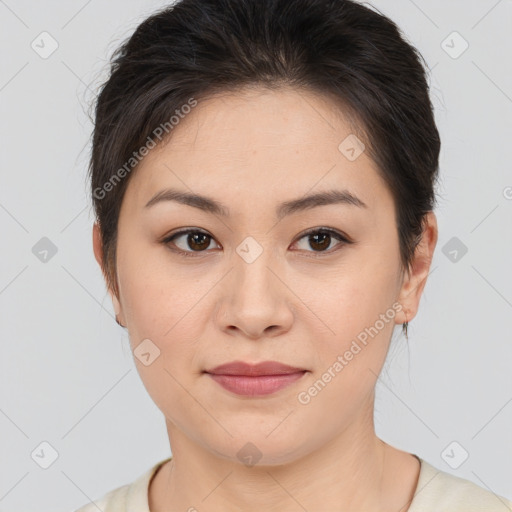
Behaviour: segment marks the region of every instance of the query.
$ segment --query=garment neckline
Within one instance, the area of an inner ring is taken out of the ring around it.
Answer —
[[[172,460],[172,455],[156,464],[152,467],[130,486],[127,498],[127,502],[140,512],[151,512],[149,508],[149,490],[152,480],[163,465]],[[423,459],[416,454],[410,453],[419,461],[420,469],[413,497],[406,512],[419,512],[418,506],[420,506],[421,495],[419,496],[424,487],[440,472],[430,465]]]

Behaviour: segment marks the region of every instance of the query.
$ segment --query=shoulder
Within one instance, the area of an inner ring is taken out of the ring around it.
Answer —
[[[421,458],[421,468],[416,490],[408,512],[480,512],[484,510],[488,512],[503,512],[512,511],[512,502],[506,498],[496,494],[470,481],[439,470]]]
[[[137,510],[137,512],[149,512],[148,495],[149,485],[152,478],[161,466],[171,458],[168,458],[156,464],[131,483],[119,487],[107,493],[100,498],[89,503],[73,512],[98,512],[99,509],[103,512],[126,512],[129,510]]]
[[[109,492],[99,499],[89,503],[74,512],[98,512],[98,510],[105,512],[125,512],[127,509],[127,499],[128,491],[131,485],[132,484],[127,484]]]

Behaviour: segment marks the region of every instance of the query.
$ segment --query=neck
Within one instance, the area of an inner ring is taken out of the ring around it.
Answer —
[[[413,494],[419,471],[418,462],[410,455],[390,447],[375,435],[373,423],[373,409],[362,414],[360,418],[328,442],[285,464],[248,467],[238,461],[216,455],[186,436],[174,425],[168,422],[167,426],[173,453],[172,461],[164,465],[152,481],[149,494],[151,512],[182,510],[207,510],[211,512],[257,511],[280,512],[296,511],[302,508],[308,510],[381,510],[386,503],[398,504],[397,510],[404,510],[407,498]]]

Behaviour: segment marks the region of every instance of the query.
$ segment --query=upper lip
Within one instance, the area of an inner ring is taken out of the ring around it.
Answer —
[[[266,361],[255,364],[252,364],[241,361],[235,361],[220,365],[206,371],[206,373],[222,375],[236,375],[251,376],[274,375],[281,375],[307,371],[305,369],[294,367],[275,361]]]

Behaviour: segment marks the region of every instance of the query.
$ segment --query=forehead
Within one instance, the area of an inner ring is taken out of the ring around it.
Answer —
[[[372,160],[364,151],[355,159],[347,157],[346,146],[354,142],[356,128],[333,101],[326,97],[309,91],[284,88],[278,90],[248,89],[239,91],[222,93],[201,101],[173,127],[169,140],[149,152],[138,166],[126,193],[130,201],[142,206],[165,186],[178,186],[190,192],[225,198],[227,203],[248,192],[252,200],[303,195],[310,191],[340,187],[351,190],[367,204],[374,202],[376,193],[388,194]]]

